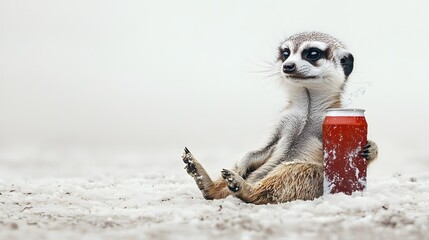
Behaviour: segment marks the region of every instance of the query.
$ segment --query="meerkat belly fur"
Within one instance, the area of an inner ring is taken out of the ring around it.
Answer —
[[[329,35],[317,32],[304,32],[292,36],[285,40],[279,48],[278,69],[289,98],[289,103],[281,113],[280,118],[267,144],[259,149],[248,153],[236,163],[232,170],[223,169],[218,180],[213,181],[201,164],[186,147],[182,159],[186,164],[185,169],[194,179],[205,199],[218,199],[233,195],[239,198],[245,202],[257,204],[280,203],[299,199],[304,200],[311,200],[323,195],[323,164],[322,141],[322,126],[327,108],[342,108],[341,97],[347,80],[353,69],[354,58],[352,54],[346,50],[341,42]],[[376,159],[378,152],[376,144],[369,140],[361,155],[366,158],[369,163]]]

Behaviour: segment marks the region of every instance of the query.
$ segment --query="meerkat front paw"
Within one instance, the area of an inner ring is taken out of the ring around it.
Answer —
[[[367,160],[368,164],[375,160],[378,156],[378,148],[375,142],[368,140],[368,141],[363,150],[361,151],[360,156],[364,157]]]
[[[244,181],[242,177],[241,177],[236,173],[232,171],[225,169],[224,168],[221,172],[222,178],[226,181],[228,189],[233,192],[235,193],[241,190],[242,188],[241,186],[243,181]]]

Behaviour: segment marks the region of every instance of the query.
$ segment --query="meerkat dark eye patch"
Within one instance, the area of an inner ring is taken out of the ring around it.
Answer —
[[[290,49],[287,48],[283,49],[280,48],[279,51],[279,55],[278,59],[284,61],[290,56]]]
[[[310,49],[305,49],[302,54],[303,59],[308,60],[306,61],[314,62],[322,58],[325,58],[326,54],[326,52],[321,50],[317,48],[308,48]]]

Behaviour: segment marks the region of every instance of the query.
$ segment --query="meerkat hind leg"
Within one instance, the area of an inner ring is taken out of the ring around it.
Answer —
[[[252,198],[251,194],[253,190],[252,186],[248,183],[237,173],[236,172],[225,169],[224,168],[221,172],[222,177],[226,183],[228,188],[234,195],[235,196],[239,198],[243,201],[249,203],[255,203],[255,199]]]
[[[222,176],[227,183],[230,190],[235,196],[248,203],[258,204],[279,203],[296,200],[312,200],[322,195],[323,193],[323,167],[321,164],[313,163],[294,162],[286,164],[282,164],[278,166],[270,173],[266,177],[252,185],[248,183],[236,173],[228,170],[222,170]]]
[[[323,166],[321,163],[303,162],[291,162],[289,163],[279,165],[258,184],[253,193],[261,198],[268,198],[268,201],[272,203],[279,203],[297,200],[312,200],[323,195]]]
[[[201,191],[204,198],[208,200],[224,198],[231,194],[226,187],[226,182],[222,179],[218,179],[220,180],[213,181],[208,174],[199,161],[195,159],[191,152],[185,147],[185,151],[182,157],[183,162],[186,164],[185,168],[188,174],[193,177],[198,187]]]

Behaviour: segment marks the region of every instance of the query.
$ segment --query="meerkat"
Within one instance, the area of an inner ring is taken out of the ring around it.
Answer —
[[[285,109],[280,113],[280,117],[267,143],[259,149],[248,153],[238,160],[232,170],[223,169],[218,180],[213,181],[201,164],[186,147],[182,157],[188,174],[193,177],[205,199],[220,199],[232,195],[248,203],[258,204],[281,203],[296,200],[313,200],[323,194],[323,164],[322,141],[322,126],[327,109],[342,107],[341,97],[349,76],[352,72],[354,63],[354,57],[339,40],[327,34],[316,32],[306,32],[293,35],[285,40],[279,48],[277,66],[282,79],[282,84],[286,90],[289,100]],[[377,158],[378,152],[377,144],[369,140],[360,154],[370,163]]]

